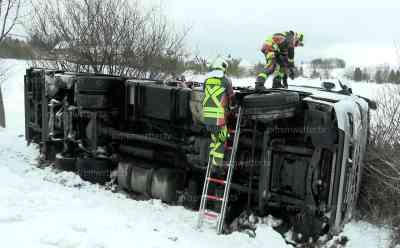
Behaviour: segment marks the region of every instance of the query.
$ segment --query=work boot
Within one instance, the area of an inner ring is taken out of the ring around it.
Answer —
[[[218,179],[224,178],[226,172],[225,171],[223,166],[221,165],[217,166],[213,166],[212,169],[211,174],[213,177],[220,178]],[[225,164],[225,161],[224,162]]]
[[[282,78],[278,76],[273,79],[273,84],[272,88],[284,88],[281,81],[282,79]]]
[[[267,90],[266,89],[266,88],[263,84],[261,85],[256,85],[255,90],[255,91],[260,92]]]
[[[282,84],[283,82],[283,87],[287,89],[288,87],[287,78],[288,80],[288,78],[286,74],[285,77],[283,79]]]
[[[266,90],[265,86],[264,86],[266,79],[265,77],[259,75],[256,79],[255,86],[255,90],[258,91],[262,91]]]

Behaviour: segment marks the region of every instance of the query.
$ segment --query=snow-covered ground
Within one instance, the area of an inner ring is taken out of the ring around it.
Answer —
[[[55,248],[74,248],[145,247],[163,248],[172,247],[271,247],[275,248],[288,247],[279,234],[266,224],[260,224],[255,239],[241,233],[236,233],[229,235],[216,235],[214,230],[208,225],[200,231],[196,229],[197,214],[182,207],[168,206],[156,200],[140,201],[129,199],[122,194],[112,193],[98,186],[84,182],[76,175],[69,173],[56,173],[50,169],[39,169],[34,166],[38,151],[34,146],[27,147],[24,138],[23,76],[28,65],[24,61],[7,60],[7,65],[11,68],[8,79],[2,86],[6,112],[7,128],[0,131],[0,246],[10,248]],[[346,247],[353,248],[370,248],[387,247],[390,234],[388,230],[362,222],[352,222],[346,226],[343,234],[350,239]]]

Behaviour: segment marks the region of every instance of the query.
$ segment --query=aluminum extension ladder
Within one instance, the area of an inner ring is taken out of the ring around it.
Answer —
[[[198,224],[198,228],[201,228],[205,219],[215,222],[216,220],[217,228],[217,233],[222,234],[227,205],[229,197],[232,175],[235,163],[236,152],[237,150],[240,133],[240,129],[242,114],[242,109],[243,108],[239,107],[234,134],[233,144],[232,147],[226,147],[226,149],[231,149],[231,152],[228,167],[228,171],[225,179],[212,178],[211,174],[213,167],[210,157],[208,162],[204,185],[202,193],[200,206],[199,211]],[[222,198],[215,195],[209,195],[209,187],[210,183],[224,186],[224,193]],[[222,204],[219,212],[212,211],[207,208],[207,204],[208,200],[219,202]]]

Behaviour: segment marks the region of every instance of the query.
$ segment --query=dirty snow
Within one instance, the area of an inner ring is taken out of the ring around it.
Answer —
[[[208,225],[201,231],[195,229],[197,214],[180,207],[168,206],[156,200],[144,201],[134,201],[121,194],[114,194],[98,186],[84,182],[76,175],[69,173],[56,173],[50,169],[38,169],[34,166],[38,152],[35,146],[27,147],[24,138],[23,76],[28,65],[24,61],[6,60],[11,69],[8,74],[8,79],[2,86],[6,113],[7,129],[0,129],[0,225],[1,247],[67,248],[150,247],[220,247],[288,247],[279,234],[268,225],[259,225],[256,238],[251,238],[244,234],[236,233],[229,235],[216,235],[213,229]],[[389,235],[388,231],[363,222],[353,222],[346,226],[344,233],[350,240],[346,247],[363,248],[387,247]]]

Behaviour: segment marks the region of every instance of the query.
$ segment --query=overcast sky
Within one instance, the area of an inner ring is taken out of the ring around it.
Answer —
[[[289,30],[300,31],[305,34],[305,46],[296,50],[297,61],[306,61],[316,57],[342,57],[350,64],[370,65],[388,63],[394,64],[398,61],[395,50],[395,41],[400,45],[400,0],[382,0],[369,3],[365,0],[338,0],[330,1],[312,0],[292,1],[248,0],[241,1],[233,0],[142,0],[147,4],[161,5],[165,12],[175,23],[179,28],[186,24],[192,27],[191,32],[187,40],[188,47],[194,49],[198,47],[202,55],[209,57],[219,54],[226,55],[230,54],[235,57],[241,57],[253,63],[263,59],[259,49],[264,39],[269,35],[278,32]],[[294,2],[289,4],[284,2]]]

